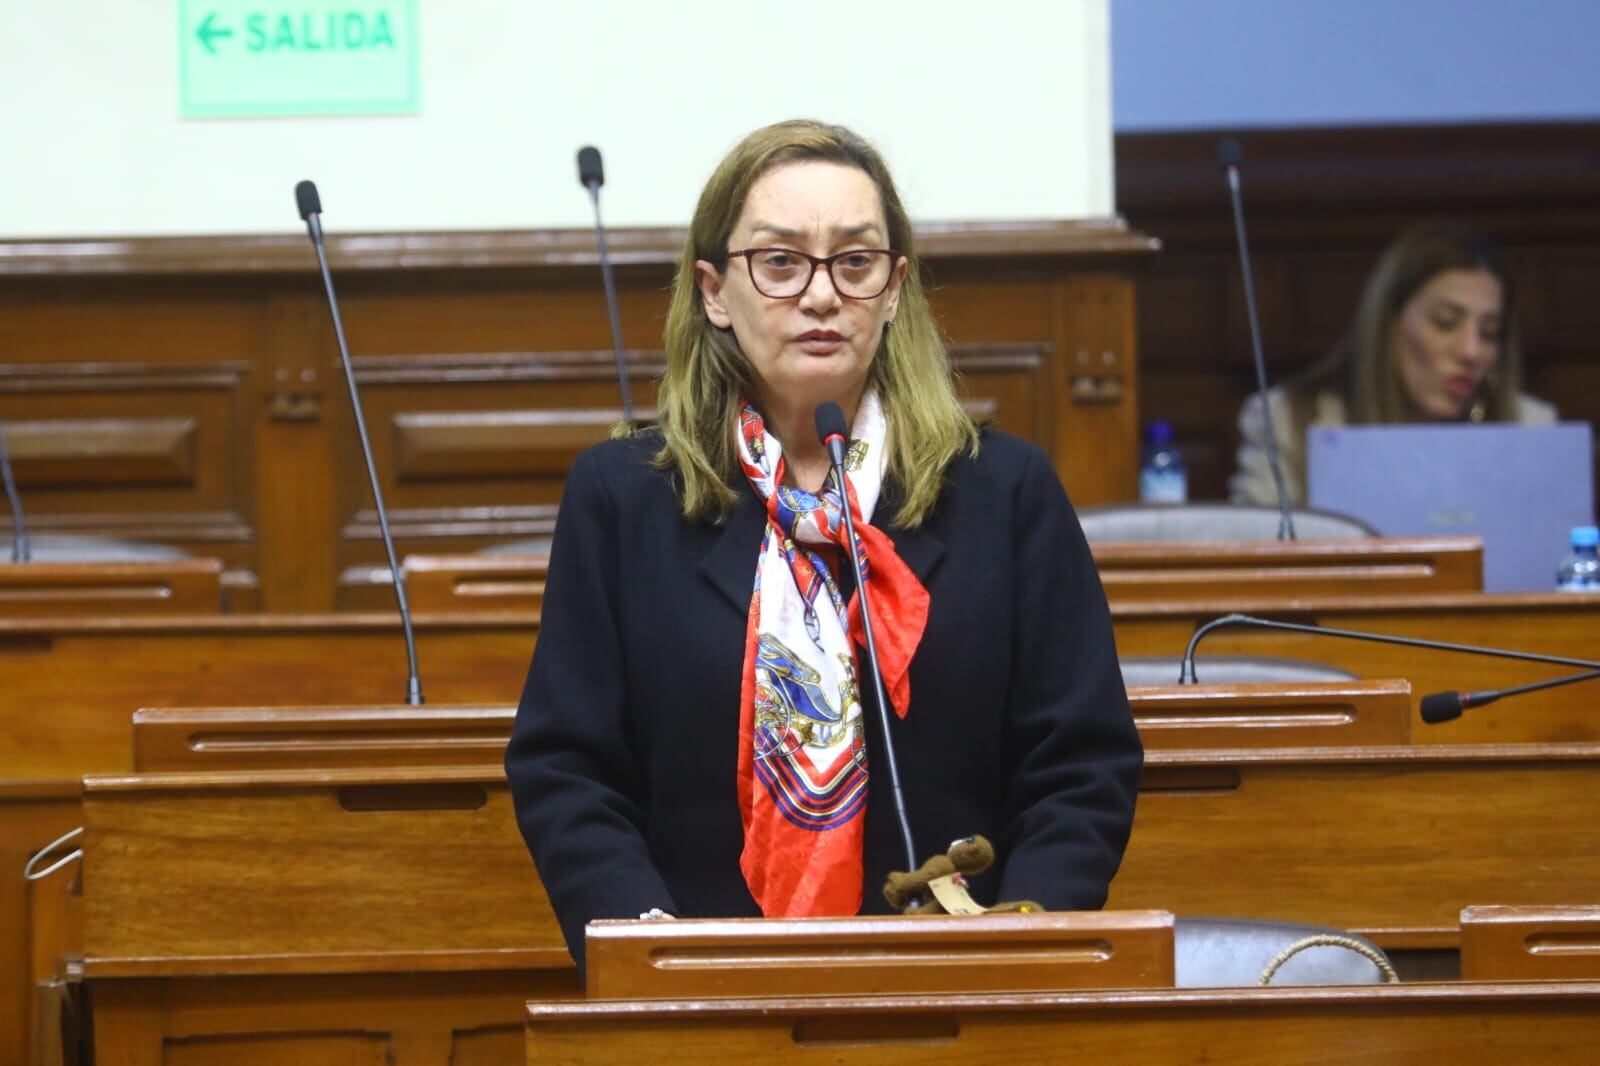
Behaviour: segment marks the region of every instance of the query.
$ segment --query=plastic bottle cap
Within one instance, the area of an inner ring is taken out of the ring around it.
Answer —
[[[1156,445],[1164,445],[1172,442],[1174,438],[1173,426],[1168,421],[1155,421],[1148,425],[1146,433],[1149,442]]]
[[[1571,545],[1575,548],[1593,548],[1600,547],[1600,527],[1590,526],[1575,526],[1571,532]]]

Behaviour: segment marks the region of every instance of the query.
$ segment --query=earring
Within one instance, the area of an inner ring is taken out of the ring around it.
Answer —
[[[893,325],[894,319],[891,317],[885,320],[883,327],[884,333],[887,333]]]

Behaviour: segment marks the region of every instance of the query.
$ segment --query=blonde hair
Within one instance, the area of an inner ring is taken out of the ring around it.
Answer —
[[[870,369],[868,383],[879,395],[889,427],[886,477],[899,489],[900,504],[893,524],[907,528],[921,525],[936,504],[949,465],[962,453],[977,454],[978,431],[957,400],[946,353],[921,284],[910,222],[882,159],[870,144],[846,128],[807,120],[792,120],[765,127],[748,135],[723,159],[700,194],[674,281],[664,334],[666,369],[658,390],[658,424],[665,443],[654,459],[659,468],[674,470],[685,518],[722,520],[739,499],[735,427],[740,398],[753,394],[752,370],[731,331],[717,328],[708,320],[696,276],[696,262],[703,259],[725,272],[729,237],[755,181],[775,167],[802,161],[825,161],[853,167],[866,173],[877,188],[887,223],[889,244],[909,259],[892,329],[886,330]]]

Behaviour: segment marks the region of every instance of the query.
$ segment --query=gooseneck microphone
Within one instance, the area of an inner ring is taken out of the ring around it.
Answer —
[[[842,410],[837,403],[827,402],[815,408],[814,419],[819,439],[827,450],[831,466],[840,494],[847,541],[861,607],[861,616],[877,699],[885,759],[888,769],[893,799],[906,853],[907,872],[919,869],[892,739],[888,696],[883,683],[875,641],[867,584],[863,569],[859,543],[855,535],[846,479],[845,452],[848,440],[848,430]]]
[[[594,210],[596,238],[614,350],[616,368],[624,421],[631,426],[635,423],[635,411],[632,396],[630,378],[623,346],[619,306],[612,266],[610,261],[605,229],[601,219],[599,190],[604,183],[603,163],[599,149],[586,145],[577,152],[577,162],[581,184],[589,191]]]
[[[295,192],[299,213],[306,224],[320,268],[341,360],[347,383],[359,438],[373,494],[382,537],[388,559],[403,629],[409,668],[406,703],[416,706],[424,703],[418,666],[416,648],[403,574],[399,566],[361,403],[324,244],[324,237],[320,219],[322,211],[319,194],[313,182],[305,180],[297,184]]]
[[[1181,665],[1179,684],[1198,684],[1194,660],[1197,647],[1203,638],[1216,629],[1234,626],[1245,626],[1346,639],[1476,655],[1497,658],[1577,667],[1600,672],[1600,661],[1581,659],[1508,649],[1448,642],[1266,619],[1234,612],[1212,620],[1199,627],[1190,639]],[[1556,680],[1562,684],[1583,679],[1580,675]],[[1550,681],[1523,688],[1550,687]],[[1509,695],[1519,690],[1506,690],[1499,695]]]
[[[1482,690],[1474,692],[1439,692],[1423,696],[1419,705],[1421,716],[1426,723],[1435,724],[1455,719],[1465,710],[1489,704],[1506,697],[1600,678],[1600,669],[1596,669],[1500,690]]]
[[[1244,219],[1239,169],[1243,159],[1242,146],[1232,137],[1221,140],[1218,146],[1218,164],[1226,179],[1230,192],[1237,245],[1241,266],[1249,329],[1258,388],[1261,401],[1268,462],[1273,479],[1280,513],[1279,540],[1296,540],[1291,509],[1279,456],[1268,392],[1268,383]]]
[[[9,503],[14,532],[12,550],[12,562],[27,562],[31,560],[31,549],[24,510],[16,485],[5,440],[4,424],[0,421],[0,474]]]

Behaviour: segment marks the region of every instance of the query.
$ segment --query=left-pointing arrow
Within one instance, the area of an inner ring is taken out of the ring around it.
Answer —
[[[209,13],[197,29],[197,37],[211,54],[218,54],[214,41],[220,38],[231,38],[235,32],[230,28],[216,28],[213,24],[218,15],[214,11]]]

